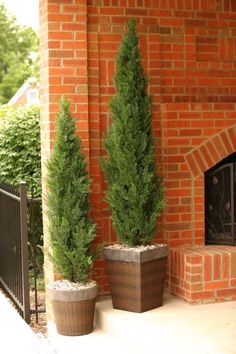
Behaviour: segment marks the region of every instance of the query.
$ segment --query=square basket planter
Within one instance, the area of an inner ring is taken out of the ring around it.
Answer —
[[[104,248],[104,253],[111,292],[113,306],[114,308],[133,312],[143,312],[162,306],[163,302],[163,296],[165,280],[168,251],[168,247],[165,245],[155,245],[155,248],[146,249],[139,251],[133,248],[119,249],[108,247]]]

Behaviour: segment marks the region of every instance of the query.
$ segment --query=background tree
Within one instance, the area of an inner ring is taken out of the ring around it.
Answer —
[[[38,52],[38,37],[32,28],[18,25],[15,18],[9,15],[4,5],[0,3],[0,104],[6,104],[24,82],[25,80],[31,76],[38,76],[37,54]]]
[[[138,43],[138,38],[136,32],[136,23],[134,19],[128,22],[128,32],[123,39],[117,60],[117,72],[115,78],[116,95],[113,98],[110,105],[112,122],[107,138],[105,140],[105,147],[108,153],[108,158],[103,160],[103,165],[108,182],[107,199],[109,203],[112,215],[112,219],[114,228],[120,241],[131,246],[142,245],[149,244],[155,236],[157,223],[157,218],[163,206],[163,191],[161,181],[156,172],[156,166],[154,148],[154,140],[152,134],[151,100],[147,92],[147,81],[144,76]]]

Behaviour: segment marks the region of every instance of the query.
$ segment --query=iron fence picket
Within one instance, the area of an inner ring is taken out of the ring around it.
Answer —
[[[28,245],[28,231],[27,208],[27,187],[25,182],[20,182],[20,216],[21,238],[21,253],[22,257],[21,261],[22,283],[22,301],[24,317],[25,321],[29,323],[30,321],[30,309],[29,286],[29,268]]]

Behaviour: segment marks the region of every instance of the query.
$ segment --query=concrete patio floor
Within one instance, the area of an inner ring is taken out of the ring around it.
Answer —
[[[236,354],[236,302],[229,302],[195,305],[191,305],[166,292],[164,299],[164,305],[157,309],[140,314],[132,313],[113,309],[110,298],[100,299],[96,305],[96,315],[94,332],[88,335],[80,337],[67,337],[58,335],[52,322],[49,323],[49,341],[58,354],[71,354],[80,353],[85,350],[90,353],[94,351],[98,354],[147,354]]]
[[[48,344],[46,340],[43,341],[36,336],[29,326],[21,317],[5,296],[0,290],[0,354],[16,354],[14,353],[22,354],[54,354],[55,352],[53,348]]]
[[[57,334],[54,323],[49,322],[48,341],[39,339],[19,315],[4,295],[0,291],[0,312],[1,354],[11,354],[15,353],[24,354],[77,354],[85,351],[90,354],[93,350],[96,354],[202,354],[236,354],[236,302],[231,302],[195,305],[191,305],[167,293],[164,298],[164,305],[157,309],[140,314],[132,313],[112,309],[111,298],[104,298],[99,300],[96,305],[96,314],[94,332],[88,335],[79,337],[66,337]]]

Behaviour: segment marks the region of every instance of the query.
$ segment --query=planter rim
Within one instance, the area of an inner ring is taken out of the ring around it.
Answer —
[[[98,290],[98,286],[94,281],[94,284],[90,287],[86,288],[69,290],[57,289],[50,287],[50,285],[47,286],[47,290],[51,300],[58,301],[70,302],[77,301],[81,301],[93,299],[97,297]]]
[[[155,244],[153,248],[138,250],[132,247],[130,249],[129,247],[117,249],[116,248],[112,248],[108,246],[104,248],[104,255],[105,259],[109,260],[113,260],[129,262],[141,263],[168,256],[169,250],[167,245],[165,244]]]

